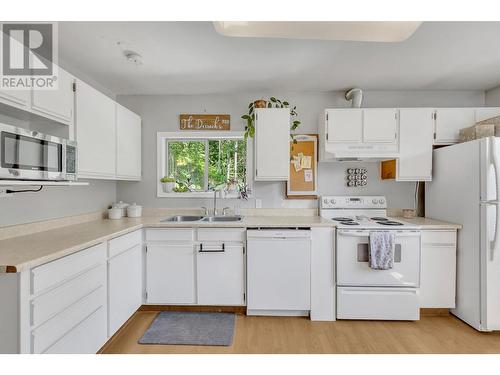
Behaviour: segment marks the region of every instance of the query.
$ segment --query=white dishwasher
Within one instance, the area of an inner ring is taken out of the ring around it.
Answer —
[[[247,229],[247,291],[248,295],[247,308],[247,315],[294,316],[308,316],[310,311],[310,274],[311,252],[311,229],[263,229]]]

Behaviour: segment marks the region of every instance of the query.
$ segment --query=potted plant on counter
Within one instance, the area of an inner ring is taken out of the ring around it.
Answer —
[[[169,193],[173,192],[174,188],[175,188],[176,182],[174,178],[168,177],[164,176],[166,177],[161,178],[160,181],[162,184],[162,188],[165,193]]]

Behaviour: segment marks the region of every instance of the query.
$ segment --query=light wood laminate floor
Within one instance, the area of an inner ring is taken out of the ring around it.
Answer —
[[[357,321],[313,322],[307,318],[287,317],[251,317],[243,315],[237,315],[234,341],[231,347],[168,345],[141,345],[136,343],[156,316],[157,312],[138,311],[113,339],[103,349],[102,353],[139,353],[150,354],[187,353],[191,354],[204,353],[347,353],[500,353],[500,333],[480,333],[453,316],[423,316],[420,321],[412,322]]]

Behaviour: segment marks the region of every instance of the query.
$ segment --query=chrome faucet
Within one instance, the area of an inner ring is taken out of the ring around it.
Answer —
[[[214,189],[214,193],[213,210],[213,216],[216,216],[217,214],[217,195],[218,191],[215,187]]]

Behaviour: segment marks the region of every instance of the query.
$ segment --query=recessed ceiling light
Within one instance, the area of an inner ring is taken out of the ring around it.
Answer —
[[[402,21],[322,21],[317,22],[293,21],[220,21],[218,22],[213,22],[215,28],[218,33],[225,36],[240,37],[255,37],[278,38],[305,39],[380,42],[400,42],[405,40],[411,36],[417,29],[422,22]]]
[[[136,52],[127,50],[128,51],[124,51],[123,53],[127,60],[128,61],[136,65],[142,65],[142,56]]]

